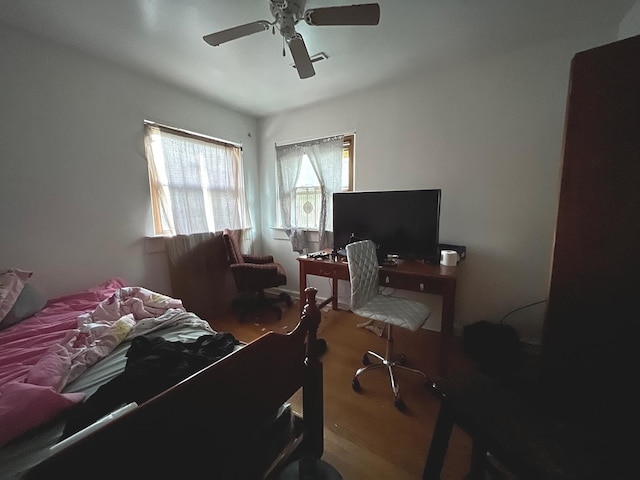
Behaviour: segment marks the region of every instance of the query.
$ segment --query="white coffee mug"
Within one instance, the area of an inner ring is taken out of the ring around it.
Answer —
[[[446,266],[456,266],[459,260],[459,256],[457,252],[453,250],[441,250],[441,257],[440,261],[441,265]]]

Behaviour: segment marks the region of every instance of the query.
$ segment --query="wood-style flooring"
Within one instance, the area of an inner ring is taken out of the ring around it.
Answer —
[[[439,401],[417,375],[401,371],[398,375],[401,395],[407,407],[404,413],[395,408],[387,370],[379,369],[360,375],[361,393],[354,392],[351,383],[355,370],[361,366],[364,352],[370,349],[384,355],[385,341],[373,333],[355,326],[362,319],[347,311],[333,311],[327,308],[323,313],[318,337],[326,340],[329,349],[322,357],[324,372],[324,418],[325,430],[323,459],[337,469],[345,480],[383,479],[396,480],[415,480],[421,477],[439,407]],[[215,330],[232,332],[240,341],[250,341],[269,331],[286,333],[298,323],[299,306],[295,303],[284,311],[281,321],[267,315],[240,323],[233,314],[209,320]],[[425,330],[414,333],[401,329],[394,329],[396,351],[406,353],[408,365],[422,370],[435,379],[439,334]],[[443,470],[442,480],[460,480],[468,473],[472,443],[466,433],[455,426]],[[465,357],[457,337],[452,343],[449,359],[450,371],[471,368],[470,363]],[[302,400],[299,392],[290,400],[295,410],[302,409]]]

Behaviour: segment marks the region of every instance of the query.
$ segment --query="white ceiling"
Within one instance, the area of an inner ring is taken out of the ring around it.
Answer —
[[[205,34],[258,20],[272,20],[268,0],[40,0],[0,0],[0,21],[163,79],[235,109],[256,116],[263,116],[310,104],[402,76],[417,68],[441,68],[447,64],[468,61],[475,57],[493,55],[591,29],[616,26],[637,0],[378,0],[381,10],[380,24],[376,26],[313,27],[301,22],[295,27],[305,40],[310,55],[325,51],[329,59],[315,64],[316,76],[301,81],[293,67],[289,51],[282,57],[282,37],[267,30],[214,48],[201,40]],[[370,0],[308,0],[306,8],[374,2]]]

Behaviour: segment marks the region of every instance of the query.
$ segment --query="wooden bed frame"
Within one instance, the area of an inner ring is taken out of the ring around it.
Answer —
[[[217,478],[228,466],[230,461],[251,462],[261,449],[254,440],[257,433],[269,418],[302,387],[303,391],[303,413],[294,415],[297,434],[271,458],[260,478],[275,478],[285,465],[296,459],[311,461],[321,458],[323,451],[323,408],[322,365],[316,353],[316,336],[320,318],[320,311],[315,298],[317,291],[310,287],[306,291],[306,301],[299,324],[287,335],[269,332],[218,362],[202,370],[166,391],[51,456],[30,470],[25,477],[30,479],[79,478],[193,478],[202,477]]]

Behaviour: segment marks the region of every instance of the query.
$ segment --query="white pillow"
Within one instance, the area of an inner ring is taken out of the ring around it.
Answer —
[[[30,284],[26,283],[10,311],[6,315],[0,322],[0,331],[25,319],[30,317],[44,308],[47,302],[46,298]]]
[[[5,270],[0,270],[0,324],[11,309],[22,291],[25,283],[32,274],[32,272],[25,271],[18,269],[9,269]]]

